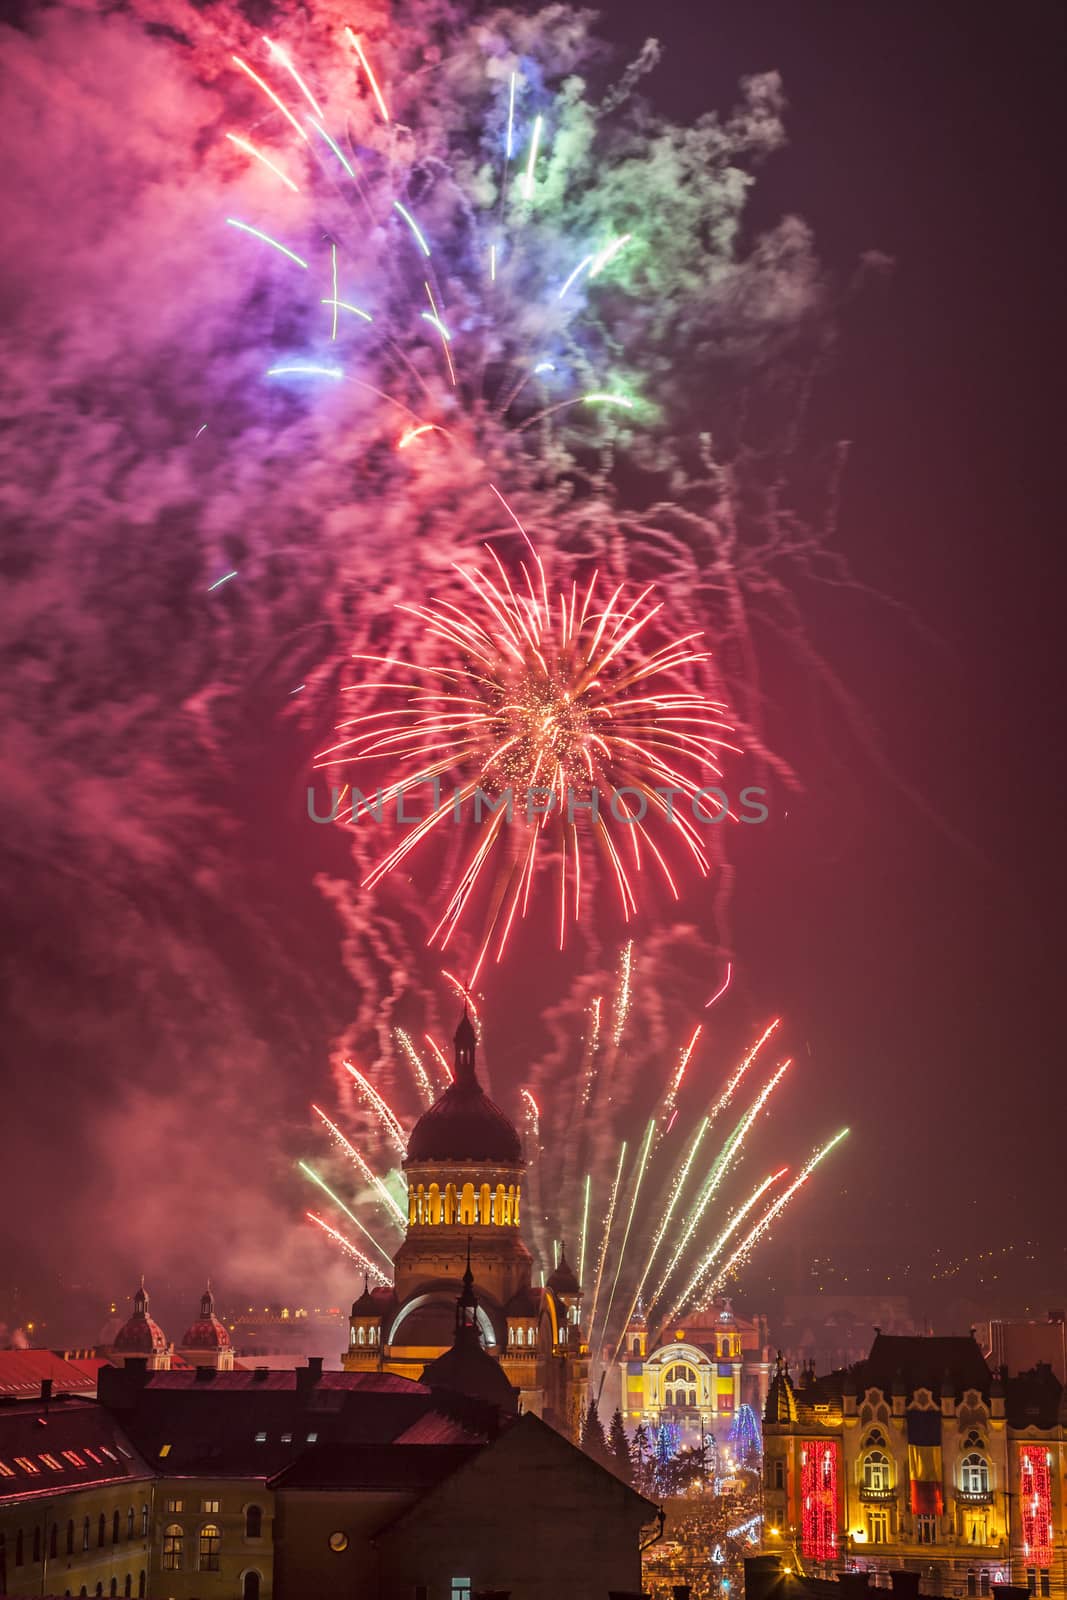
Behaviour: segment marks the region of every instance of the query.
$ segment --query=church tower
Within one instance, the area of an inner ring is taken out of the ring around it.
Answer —
[[[457,1300],[465,1307],[484,1352],[499,1364],[522,1405],[568,1434],[584,1409],[588,1375],[588,1346],[580,1322],[581,1287],[564,1257],[542,1289],[532,1285],[532,1259],[520,1232],[524,1156],[518,1132],[503,1111],[486,1095],[476,1075],[476,1033],[465,1007],[454,1037],[455,1067],[453,1082],[413,1126],[403,1164],[407,1185],[408,1223],[406,1236],[394,1259],[395,1285],[364,1290],[353,1304],[349,1347],[342,1359],[346,1370],[387,1370],[419,1380],[425,1368],[453,1349]]]
[[[455,1033],[454,1082],[416,1124],[410,1136],[404,1167],[408,1189],[408,1233],[395,1259],[395,1289],[401,1302],[421,1288],[443,1281],[458,1283],[463,1274],[468,1236],[471,1244],[471,1264],[479,1291],[502,1306],[530,1279],[532,1261],[519,1233],[522,1177],[525,1165],[519,1136],[507,1117],[482,1090],[475,1071],[476,1035],[466,1008]]]

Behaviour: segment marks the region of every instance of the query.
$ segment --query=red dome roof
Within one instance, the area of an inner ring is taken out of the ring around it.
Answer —
[[[142,1284],[134,1296],[134,1312],[115,1337],[113,1348],[117,1352],[133,1354],[151,1354],[164,1353],[168,1348],[167,1339],[158,1325],[148,1314],[148,1297]]]
[[[209,1287],[202,1298],[199,1317],[186,1331],[180,1347],[184,1350],[214,1350],[230,1348],[229,1332],[215,1314],[213,1297]]]
[[[503,1111],[485,1094],[477,1080],[474,1063],[476,1036],[465,1009],[455,1035],[456,1061],[454,1081],[416,1123],[408,1142],[406,1164],[448,1160],[476,1160],[509,1165],[521,1165],[523,1161],[521,1141],[515,1128]]]

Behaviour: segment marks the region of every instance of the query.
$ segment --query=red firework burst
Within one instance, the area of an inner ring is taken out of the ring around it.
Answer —
[[[560,949],[569,923],[582,915],[583,856],[597,851],[616,885],[624,919],[637,912],[637,877],[651,863],[675,899],[679,892],[665,853],[669,839],[703,876],[709,872],[708,852],[696,824],[698,796],[722,775],[717,761],[726,744],[725,705],[701,687],[701,666],[711,658],[698,632],[656,643],[664,603],[653,601],[651,584],[634,595],[602,582],[598,571],[552,594],[543,561],[524,533],[528,554],[512,574],[488,545],[493,572],[456,566],[469,596],[466,606],[440,599],[401,608],[419,621],[440,659],[424,665],[368,654],[353,658],[397,669],[396,676],[351,684],[347,692],[374,694],[376,707],[338,725],[345,738],[320,756],[319,767],[356,765],[389,772],[370,799],[359,777],[338,820],[351,825],[373,812],[377,819],[414,788],[434,784],[434,805],[368,873],[363,884],[370,888],[443,827],[468,818],[483,823],[429,941],[448,946],[478,886],[491,883],[485,935],[472,972],[472,983],[495,939],[498,960],[517,917],[527,915],[538,864],[554,868]]]

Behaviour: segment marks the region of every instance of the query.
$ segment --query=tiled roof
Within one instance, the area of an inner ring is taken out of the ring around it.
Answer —
[[[94,1401],[70,1398],[48,1404],[19,1402],[0,1406],[0,1501],[37,1494],[48,1495],[84,1485],[146,1480],[152,1476],[150,1467],[112,1416]]]
[[[33,1397],[40,1394],[42,1379],[51,1379],[54,1393],[90,1393],[96,1386],[95,1374],[85,1370],[90,1363],[68,1361],[48,1350],[12,1350],[0,1352],[0,1395]]]
[[[143,1381],[132,1381],[129,1371],[115,1372],[103,1387],[103,1399],[116,1408],[126,1428],[146,1458],[167,1475],[208,1475],[265,1479],[283,1470],[310,1446],[320,1444],[384,1446],[418,1422],[428,1410],[441,1409],[428,1387],[391,1374],[330,1372],[315,1376],[306,1369],[291,1371],[213,1373],[209,1379],[165,1372],[133,1375]]]

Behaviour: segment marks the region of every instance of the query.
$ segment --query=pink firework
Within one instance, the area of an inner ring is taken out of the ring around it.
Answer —
[[[698,632],[660,641],[663,608],[650,585],[632,595],[593,572],[552,592],[543,560],[524,533],[528,554],[512,573],[488,545],[493,571],[455,566],[468,594],[465,607],[442,599],[400,608],[416,618],[437,659],[423,666],[384,656],[358,655],[355,660],[393,669],[390,676],[348,685],[348,691],[373,697],[373,707],[340,724],[343,740],[320,756],[319,767],[352,769],[351,793],[339,819],[354,826],[373,813],[378,822],[410,792],[434,787],[432,805],[366,875],[366,888],[399,869],[418,848],[461,822],[481,823],[429,940],[445,947],[476,905],[486,920],[471,983],[493,944],[499,961],[514,924],[530,910],[535,876],[544,864],[554,875],[554,921],[562,950],[568,923],[579,920],[593,857],[614,881],[624,921],[637,913],[640,875],[649,868],[676,900],[680,894],[668,859],[672,849],[702,876],[711,870],[706,842],[697,822],[714,820],[700,799],[721,777],[720,754],[738,748],[726,742],[725,706],[703,688],[701,668],[710,658]],[[375,781],[373,798],[364,774],[369,768]]]

